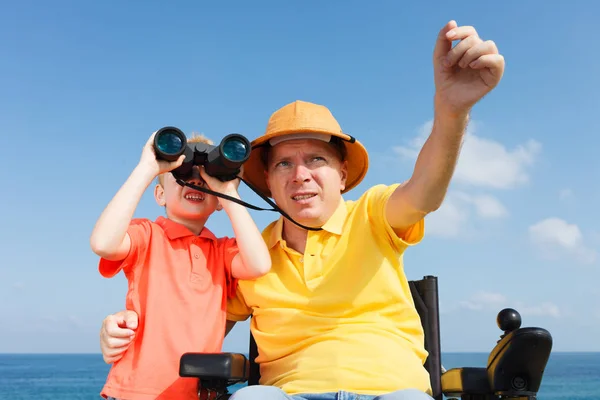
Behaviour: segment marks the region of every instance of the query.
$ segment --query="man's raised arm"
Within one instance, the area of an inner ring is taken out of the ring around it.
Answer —
[[[400,233],[440,207],[445,197],[456,166],[467,125],[471,108],[498,84],[504,72],[504,60],[493,41],[483,41],[472,26],[457,26],[455,21],[451,21],[439,31],[433,56],[435,88],[434,107],[434,118],[432,131],[419,154],[411,178],[398,187],[389,200],[386,210],[386,216],[390,225]],[[459,41],[453,48],[452,41]]]

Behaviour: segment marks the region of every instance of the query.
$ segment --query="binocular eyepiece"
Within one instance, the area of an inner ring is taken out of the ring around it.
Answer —
[[[230,134],[224,137],[218,146],[202,143],[189,143],[184,133],[178,127],[162,127],[154,136],[154,149],[157,158],[167,161],[176,161],[182,154],[186,154],[182,165],[172,171],[175,177],[184,180],[190,179],[192,173],[192,169],[195,165],[204,167],[207,174],[223,181],[234,180],[239,173],[242,165],[250,157],[251,145],[247,138],[239,134]]]

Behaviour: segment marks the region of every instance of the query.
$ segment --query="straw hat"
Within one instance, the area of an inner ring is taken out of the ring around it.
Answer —
[[[339,124],[330,111],[324,106],[299,100],[284,106],[274,112],[269,120],[265,133],[251,143],[252,147],[251,155],[244,165],[244,178],[264,194],[271,197],[264,175],[265,168],[261,158],[263,150],[266,146],[274,146],[284,140],[308,138],[322,140],[328,142],[333,135],[342,139],[347,152],[348,174],[344,193],[353,188],[360,183],[366,174],[368,167],[368,153],[362,144],[353,137],[343,132]]]

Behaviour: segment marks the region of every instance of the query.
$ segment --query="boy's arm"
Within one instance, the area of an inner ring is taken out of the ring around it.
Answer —
[[[90,240],[91,249],[101,257],[110,261],[116,261],[124,259],[130,251],[131,243],[127,230],[137,206],[144,192],[155,177],[161,174],[172,170],[181,165],[185,157],[183,154],[178,160],[171,162],[157,160],[153,145],[154,137],[156,133],[155,131],[146,142],[139,162],[129,177],[102,213],[94,228]]]
[[[222,206],[230,218],[239,251],[232,260],[231,267],[231,272],[234,278],[241,279],[255,279],[269,272],[271,268],[271,258],[267,247],[259,230],[245,207],[228,200],[221,199]],[[236,192],[227,194],[239,199],[239,195]]]
[[[131,241],[129,236],[127,230],[137,206],[143,194],[154,178],[154,173],[147,168],[138,165],[133,171],[127,180],[122,186],[102,213],[95,226],[90,239],[90,244],[93,251],[99,256],[105,259],[113,261],[124,259],[130,251]]]

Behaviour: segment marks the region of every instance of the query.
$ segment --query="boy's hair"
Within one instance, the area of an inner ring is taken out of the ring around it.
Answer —
[[[211,145],[213,145],[213,141],[208,138],[202,134],[199,134],[195,132],[193,132],[191,137],[186,139],[188,143],[203,143]],[[157,184],[158,184],[162,186],[163,184],[163,175],[165,174],[159,174],[157,178]]]

